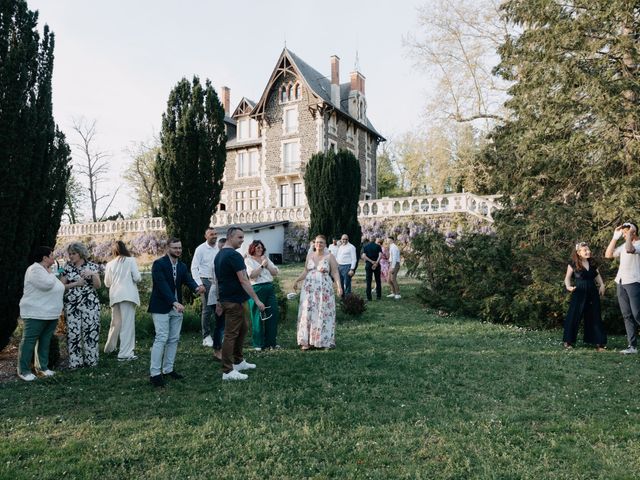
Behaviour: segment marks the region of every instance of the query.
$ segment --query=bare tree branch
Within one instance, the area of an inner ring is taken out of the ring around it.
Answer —
[[[79,137],[79,142],[72,144],[80,159],[76,161],[76,170],[81,177],[85,178],[91,210],[91,213],[93,222],[101,221],[108,209],[111,205],[119,188],[112,194],[99,194],[99,185],[105,182],[109,169],[107,159],[111,156],[106,152],[100,151],[96,151],[95,140],[97,134],[96,125],[96,120],[88,121],[83,117],[78,118],[74,118],[72,128]],[[111,200],[103,213],[99,218],[97,215],[97,209],[99,201],[111,196]]]

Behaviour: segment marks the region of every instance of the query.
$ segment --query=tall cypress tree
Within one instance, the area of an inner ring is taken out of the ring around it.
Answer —
[[[345,233],[349,236],[350,241],[359,252],[362,232],[357,217],[357,210],[359,198],[361,181],[361,173],[359,163],[353,154],[345,150],[341,150],[337,153],[332,151],[314,154],[306,165],[304,177],[305,191],[310,210],[310,221],[309,234],[311,239],[318,234],[327,235],[328,241],[332,237],[339,236]]]
[[[482,171],[486,172],[485,185],[488,192],[503,194],[504,210],[495,215],[498,234],[511,240],[517,252],[519,265],[524,267],[525,286],[520,298],[531,300],[531,310],[546,305],[538,310],[540,323],[561,319],[564,293],[557,285],[561,285],[567,259],[576,240],[592,241],[596,252],[601,255],[614,227],[627,218],[638,218],[637,202],[640,185],[640,119],[639,98],[640,92],[637,2],[626,0],[595,1],[509,0],[503,6],[504,15],[521,29],[521,34],[507,38],[500,50],[501,62],[496,71],[514,83],[510,90],[511,98],[507,103],[513,115],[505,124],[497,128],[479,160]]]
[[[161,197],[161,211],[166,224],[168,235],[180,238],[183,244],[183,259],[189,263],[198,244],[202,242],[202,235],[219,201],[226,158],[226,135],[224,127],[224,110],[209,80],[203,86],[198,77],[194,77],[192,83],[183,78],[170,93],[167,110],[163,115],[162,128],[160,135],[161,149],[157,157],[155,172]]]
[[[5,347],[17,324],[24,271],[28,265],[29,253],[36,246],[43,244],[54,245],[64,204],[64,193],[70,173],[70,151],[61,132],[57,129],[52,116],[51,85],[53,66],[54,35],[45,24],[42,39],[36,29],[38,14],[29,10],[24,0],[5,0],[0,3],[0,177],[3,181],[0,197],[0,242],[3,246],[0,252],[0,349]]]

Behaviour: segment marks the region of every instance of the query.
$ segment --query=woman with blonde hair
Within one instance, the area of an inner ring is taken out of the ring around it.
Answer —
[[[603,351],[607,341],[607,337],[601,317],[600,297],[605,294],[605,285],[594,261],[591,257],[591,252],[587,243],[581,242],[576,244],[571,260],[567,267],[565,278],[565,287],[571,294],[570,305],[564,323],[564,331],[563,340],[565,348],[572,348],[576,341],[580,322],[584,317],[584,343],[595,344],[598,351]],[[575,278],[575,285],[571,285],[571,278]]]
[[[338,296],[342,296],[342,291],[338,266],[336,259],[326,248],[326,238],[322,235],[317,235],[314,243],[315,251],[308,254],[305,263],[305,269],[294,284],[294,290],[298,288],[299,283],[303,282],[300,297],[298,316],[297,342],[303,351],[312,348],[335,348],[335,335],[336,305],[332,282],[336,283]]]
[[[65,313],[67,324],[67,347],[69,355],[69,368],[75,368],[86,366],[97,366],[99,357],[100,309],[100,304],[96,289],[101,286],[98,265],[89,261],[89,251],[82,243],[74,242],[67,247],[69,262],[65,265],[61,279],[66,288],[65,303]]]
[[[113,259],[106,264],[104,283],[109,289],[109,297],[112,310],[112,318],[107,340],[103,351],[108,354],[114,351],[119,337],[120,347],[118,354],[118,361],[134,360],[138,357],[134,354],[135,342],[135,315],[136,307],[140,305],[140,300],[137,285],[141,278],[136,262],[123,242],[119,240],[114,243],[112,250]]]

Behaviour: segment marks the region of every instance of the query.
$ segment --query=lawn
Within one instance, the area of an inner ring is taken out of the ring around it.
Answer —
[[[222,382],[218,363],[214,363],[195,332],[184,332],[175,368],[186,375],[185,381],[171,381],[164,390],[153,389],[148,382],[150,335],[138,339],[138,361],[122,364],[111,357],[102,359],[98,368],[64,372],[51,379],[27,384],[15,380],[0,384],[0,409],[4,421],[0,451],[0,478],[23,479],[96,478],[105,479],[146,478],[176,479],[180,478],[375,479],[487,478],[491,479],[636,478],[639,452],[638,356],[623,356],[614,351],[627,345],[622,337],[610,337],[609,352],[598,353],[586,348],[563,351],[560,331],[537,332],[441,315],[422,307],[416,297],[417,284],[404,278],[401,302],[388,299],[370,303],[364,315],[355,321],[339,315],[336,350],[301,352],[295,346],[295,303],[279,333],[280,351],[255,353],[247,349],[247,359],[259,365],[246,382]],[[286,291],[301,267],[284,268]],[[355,288],[362,293],[362,277],[359,273]]]

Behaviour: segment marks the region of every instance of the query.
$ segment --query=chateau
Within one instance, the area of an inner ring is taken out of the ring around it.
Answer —
[[[221,98],[225,111],[226,130],[228,135],[226,167],[223,179],[224,186],[217,212],[238,218],[238,213],[306,206],[306,201],[303,180],[304,166],[314,153],[345,149],[351,151],[359,161],[361,172],[360,200],[376,199],[376,156],[378,143],[385,140],[375,129],[366,115],[365,78],[358,70],[350,72],[350,82],[340,83],[340,59],[336,56],[330,57],[331,73],[330,79],[320,73],[285,47],[280,56],[261,97],[257,102],[243,97],[232,113],[230,107],[230,88],[221,88]]]

